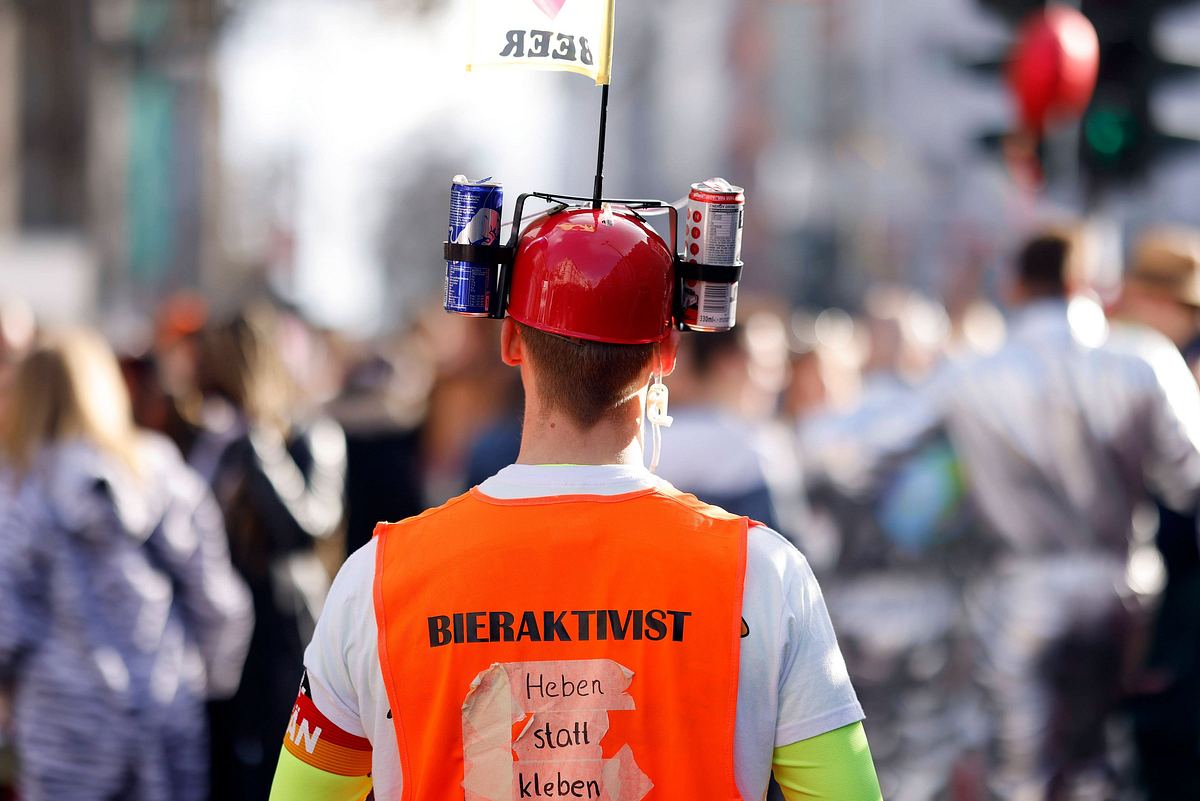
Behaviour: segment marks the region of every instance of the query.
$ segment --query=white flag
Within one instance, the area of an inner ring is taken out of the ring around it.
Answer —
[[[610,83],[613,34],[614,0],[469,0],[469,18],[467,69],[506,67],[574,72],[593,78],[597,85]]]

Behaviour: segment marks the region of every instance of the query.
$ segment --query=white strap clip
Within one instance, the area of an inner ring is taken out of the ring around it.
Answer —
[[[668,414],[669,392],[666,386],[661,382],[661,376],[655,376],[652,381],[647,393],[646,412],[647,419],[651,425],[652,445],[651,463],[649,468],[652,473],[657,470],[661,454],[662,440],[661,429],[670,427],[674,419]]]
[[[660,380],[652,383],[648,390],[647,397],[647,409],[646,413],[648,421],[653,425],[670,428],[674,419],[668,414],[669,394],[668,388]]]

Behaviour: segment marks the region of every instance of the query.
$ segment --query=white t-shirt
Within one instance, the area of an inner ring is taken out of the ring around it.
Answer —
[[[864,715],[848,677],[818,584],[804,557],[778,533],[759,525],[750,529],[742,615],[750,632],[741,640],[735,745],[735,778],[743,799],[761,799],[766,792],[774,748],[807,739],[863,719]],[[374,793],[379,801],[400,798],[402,779],[395,735],[379,661],[373,591],[376,550],[374,540],[349,557],[334,582],[305,659],[313,704],[335,725],[372,743]],[[499,499],[550,497],[561,495],[619,495],[666,484],[639,465],[571,466],[512,465],[479,486],[481,493]]]

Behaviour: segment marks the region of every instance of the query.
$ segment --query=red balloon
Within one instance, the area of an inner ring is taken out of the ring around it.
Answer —
[[[1041,134],[1048,127],[1078,119],[1086,109],[1095,88],[1099,65],[1099,41],[1094,27],[1087,17],[1074,8],[1063,6],[1052,6],[1043,11],[1032,14],[1023,25],[1012,53],[1009,71],[1009,79],[1024,125],[1034,133]]]

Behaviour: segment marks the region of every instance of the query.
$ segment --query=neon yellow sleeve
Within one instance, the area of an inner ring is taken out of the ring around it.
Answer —
[[[775,749],[773,759],[773,771],[787,801],[882,801],[882,796],[863,726],[858,722],[818,736]]]
[[[372,789],[371,776],[343,776],[320,770],[301,761],[285,749],[281,751],[269,801],[362,801]]]

